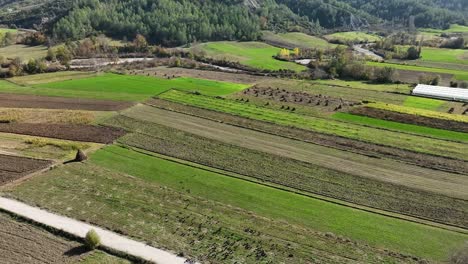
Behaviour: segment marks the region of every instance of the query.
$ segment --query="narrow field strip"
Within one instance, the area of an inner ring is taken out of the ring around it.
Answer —
[[[237,115],[239,116],[261,120],[276,123],[282,125],[293,126],[318,132],[336,135],[348,138],[356,139],[376,144],[390,146],[424,153],[466,160],[468,160],[466,153],[468,153],[468,145],[459,143],[421,137],[413,135],[407,135],[391,131],[380,130],[342,122],[306,116],[284,111],[280,111],[257,106],[246,103],[241,103],[230,100],[219,99],[205,96],[190,94],[174,90],[171,90],[160,95],[159,98],[203,108]]]
[[[392,130],[393,131],[407,133],[415,135],[419,135],[451,141],[455,141],[468,143],[468,133],[456,132],[452,131],[415,125],[383,120],[376,118],[367,117],[363,116],[346,113],[338,112],[333,115],[333,118],[339,120],[374,127]]]
[[[421,109],[407,106],[390,104],[382,103],[371,103],[366,105],[368,107],[381,109],[400,113],[416,115],[432,118],[434,118],[453,121],[460,122],[468,123],[468,116],[458,115],[451,114],[433,111],[425,109]]]
[[[33,221],[65,232],[81,238],[84,238],[89,230],[93,229],[97,232],[101,239],[102,246],[138,257],[150,261],[160,264],[184,264],[186,259],[177,256],[170,253],[147,245],[95,226],[90,225],[73,219],[54,214],[38,208],[10,199],[0,197],[0,208],[11,213],[15,214]]]
[[[114,128],[98,126],[88,125],[60,124],[41,124],[19,123],[0,123],[0,132],[33,136],[61,139],[74,141],[100,143],[107,144],[111,143],[116,139],[124,135],[125,131]]]
[[[451,159],[443,157],[424,154],[406,150],[373,144],[365,142],[311,131],[293,127],[289,127],[258,120],[243,118],[239,116],[210,110],[160,99],[153,99],[146,102],[146,104],[157,108],[191,116],[244,128],[251,130],[285,138],[318,145],[370,157],[377,157],[394,160],[401,162],[435,170],[453,172],[460,174],[468,174],[468,168],[465,161]]]
[[[355,115],[361,116],[394,122],[407,124],[411,125],[415,125],[419,127],[433,128],[437,129],[442,130],[435,133],[443,133],[441,131],[450,131],[464,134],[468,133],[468,123],[453,120],[431,117],[408,113],[392,111],[380,108],[365,106],[363,107],[354,108],[348,113]],[[458,138],[455,134],[453,138]]]
[[[52,164],[52,161],[36,159],[29,158],[16,156],[4,155],[0,154],[0,186],[16,180],[22,177],[39,170],[44,169],[48,167]]]
[[[78,99],[59,97],[40,96],[32,95],[10,94],[6,93],[0,93],[0,106],[4,108],[29,108],[52,109],[80,110],[101,111],[117,111],[125,109],[132,106],[134,103],[126,102],[119,102],[107,100]]]
[[[157,112],[144,114],[145,118],[151,119],[164,125],[123,117],[118,117],[109,122],[131,131],[139,131],[127,135],[119,140],[120,143],[169,156],[244,175],[268,182],[285,186],[302,191],[318,194],[362,205],[419,217],[443,223],[450,223],[457,226],[466,226],[462,208],[468,205],[466,200],[467,194],[463,187],[468,179],[459,175],[430,171],[411,166],[398,169],[399,164],[356,156],[351,153],[342,152],[308,144],[301,143],[239,128],[230,128],[225,125],[207,122],[199,119],[167,114],[162,115]],[[376,167],[374,162],[381,162],[381,167]],[[190,148],[186,148],[186,142],[190,142]],[[165,116],[165,120],[154,116]],[[172,120],[178,120],[175,124]]]

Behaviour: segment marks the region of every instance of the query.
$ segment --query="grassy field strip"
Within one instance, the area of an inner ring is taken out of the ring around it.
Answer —
[[[460,49],[445,49],[437,48],[423,47],[420,60],[424,61],[437,62],[449,63],[460,64],[468,64],[468,51]]]
[[[457,132],[453,131],[434,128],[416,125],[407,124],[368,117],[340,112],[336,112],[332,117],[338,120],[350,122],[358,124],[387,129],[394,131],[424,136],[452,141],[464,142],[468,143],[468,133]]]
[[[165,91],[169,89],[176,88],[188,91],[197,91],[207,95],[225,95],[237,92],[248,87],[249,85],[190,78],[163,79],[154,77],[121,75],[108,73],[94,77],[74,79],[49,83],[43,83],[30,87],[15,86],[14,84],[7,82],[0,82],[0,92],[7,93],[32,94],[37,95],[99,99],[104,99],[122,101],[142,101]]]
[[[364,90],[369,90],[385,92],[396,92],[409,94],[412,89],[411,85],[399,84],[379,84],[367,83],[359,81],[348,81],[336,79],[334,80],[315,80],[311,83],[316,83],[325,85],[340,86],[340,87],[353,88]]]
[[[410,107],[399,105],[390,104],[382,103],[370,103],[365,106],[369,107],[386,110],[406,114],[417,115],[432,118],[441,119],[460,122],[468,123],[468,116],[451,114],[439,112],[418,108]]]
[[[123,172],[176,189],[180,189],[184,186],[189,186],[191,194],[197,195],[226,204],[243,208],[268,217],[277,218],[303,225],[326,232],[329,231],[374,245],[378,245],[418,255],[431,257],[441,260],[445,258],[450,251],[468,238],[468,236],[444,230],[386,217],[349,208],[260,185],[229,177],[224,177],[220,175],[185,166],[117,147],[109,147],[96,153],[92,157],[93,162],[112,170]],[[410,236],[414,239],[401,239]]]
[[[437,193],[443,193],[448,196],[452,196],[456,193],[459,198],[468,198],[468,193],[464,193],[460,186],[468,183],[460,181],[459,175],[433,171],[408,165],[404,165],[388,160],[378,160],[379,168],[374,167],[376,160],[372,158],[313,144],[301,142],[243,128],[224,124],[218,122],[146,106],[137,106],[122,113],[124,116],[143,121],[174,128],[178,130],[241,147],[282,156],[339,171],[378,180],[384,181]],[[119,124],[125,129],[151,135],[159,130],[155,129],[146,130],[146,124],[140,123],[140,128],[135,124],[124,125],[126,121],[122,120],[114,124]],[[337,168],[336,164],[343,164]],[[112,125],[113,121],[108,123]]]
[[[376,35],[362,32],[352,31],[350,32],[339,32],[323,36],[328,40],[331,41],[338,41],[342,43],[346,43],[351,41],[356,42],[376,42],[378,41],[382,38]]]
[[[433,29],[431,28],[419,29],[423,32],[434,33],[438,34],[445,33],[463,33],[468,32],[468,26],[465,26],[456,24],[452,24],[449,28],[444,30],[440,29]]]
[[[436,222],[406,215],[378,209],[357,204],[314,193],[306,192],[275,183],[259,180],[255,178],[237,173],[203,165],[201,164],[161,154],[130,146],[121,143],[117,143],[116,146],[128,149],[132,151],[164,160],[195,168],[198,169],[214,173],[228,177],[232,177],[249,182],[258,184],[284,191],[285,191],[311,198],[320,200],[331,203],[380,215],[403,220],[425,225],[459,233],[468,235],[468,230],[463,228]]]
[[[307,69],[307,67],[291,62],[280,61],[273,58],[280,50],[280,49],[261,42],[211,42],[202,44],[192,47],[192,51],[196,52],[201,51],[205,52],[207,55],[216,59],[225,59],[243,64],[255,68],[259,69],[274,70],[287,69],[299,72]]]
[[[283,125],[299,127],[299,128],[310,129],[314,131],[346,137],[384,145],[391,146],[436,155],[451,157],[466,160],[466,153],[468,153],[468,146],[458,143],[426,138],[370,128],[360,126],[327,119],[323,119],[300,115],[292,113],[270,109],[232,101],[217,99],[209,97],[189,94],[174,90],[172,90],[160,95],[160,98],[180,103],[191,105],[216,111],[229,113],[241,116],[275,123]]]
[[[95,72],[77,71],[63,71],[61,72],[47,73],[39,74],[35,74],[31,75],[14,77],[7,80],[19,85],[26,86],[38,85],[39,84],[55,82],[70,80],[74,80],[84,78],[94,77],[100,74]]]
[[[5,57],[3,58],[15,59],[17,56],[24,63],[28,62],[31,59],[38,59],[46,57],[47,53],[47,47],[42,45],[36,46],[30,46],[17,44],[15,45],[11,45],[3,47],[0,48],[0,56]]]
[[[441,73],[450,74],[454,75],[457,80],[468,80],[468,73],[465,71],[455,70],[440,68],[423,67],[417,66],[408,65],[392,63],[371,62],[367,62],[367,65],[377,67],[389,67],[397,69],[404,70],[419,72],[437,73]]]
[[[303,49],[316,49],[314,48],[321,49],[334,48],[338,45],[332,44],[321,38],[313,36],[298,32],[278,33],[274,33],[270,31],[262,31],[262,39],[269,44],[275,46],[292,49],[297,47]]]
[[[420,109],[431,110],[436,111],[442,107],[443,105],[447,103],[447,101],[421,97],[412,96],[408,96],[404,102],[403,105],[407,107],[419,108]]]

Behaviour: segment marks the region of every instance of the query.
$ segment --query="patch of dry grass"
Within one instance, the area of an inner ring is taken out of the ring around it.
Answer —
[[[17,122],[20,123],[46,123],[63,124],[61,123],[70,124],[90,124],[94,122],[96,118],[97,114],[95,112],[89,111],[63,110],[41,109],[34,109],[12,108],[0,108],[0,122],[7,123]]]

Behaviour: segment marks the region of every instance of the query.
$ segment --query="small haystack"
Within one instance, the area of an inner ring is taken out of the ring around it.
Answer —
[[[88,159],[87,155],[81,150],[78,150],[74,161],[79,162],[80,162],[84,161]]]

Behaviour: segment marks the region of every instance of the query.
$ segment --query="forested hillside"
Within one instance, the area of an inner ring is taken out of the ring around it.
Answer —
[[[468,19],[468,0],[455,0],[450,2],[439,0],[267,0],[136,0],[129,1],[117,0],[40,0],[36,1],[26,0],[0,0],[0,23],[22,27],[33,27],[44,28],[49,35],[60,41],[78,39],[91,35],[102,33],[120,39],[132,39],[138,34],[145,35],[151,43],[173,46],[199,41],[220,40],[256,40],[260,35],[261,30],[286,31],[302,31],[308,33],[316,33],[323,29],[333,29],[337,28],[360,29],[371,25],[389,22],[403,26],[413,24],[417,27],[447,28],[451,23],[466,24]]]

